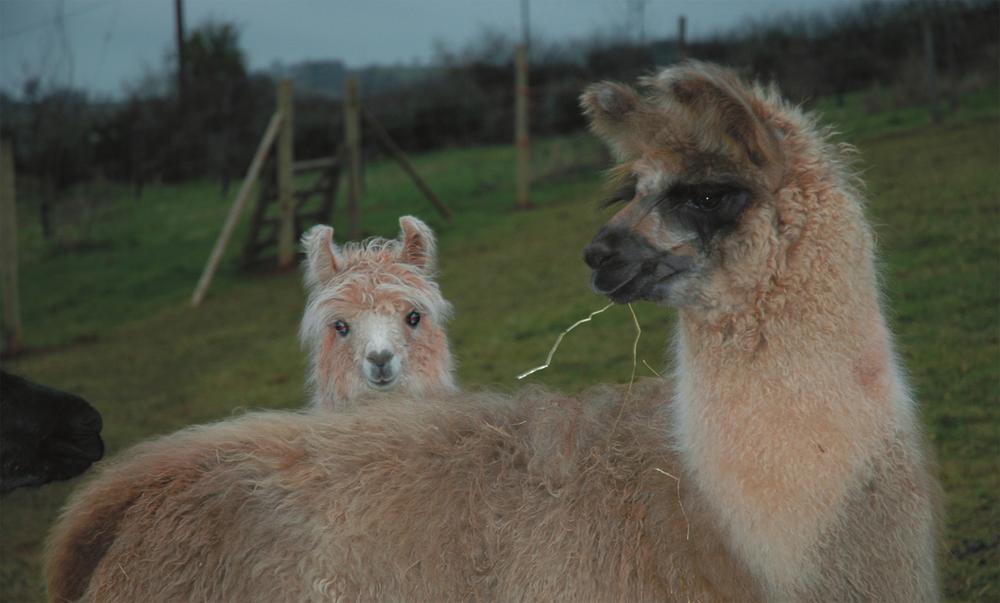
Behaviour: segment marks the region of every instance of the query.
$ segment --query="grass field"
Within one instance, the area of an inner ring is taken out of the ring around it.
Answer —
[[[85,241],[72,251],[41,241],[30,200],[21,207],[21,278],[26,338],[38,350],[5,366],[37,380],[84,395],[104,413],[109,456],[140,439],[254,408],[293,408],[301,405],[304,362],[295,337],[303,301],[298,273],[242,274],[226,262],[204,305],[195,311],[186,304],[229,204],[212,184],[151,187],[140,201],[124,195],[97,207]],[[876,117],[865,115],[851,98],[844,107],[820,106],[860,148],[885,270],[891,319],[938,457],[949,510],[943,552],[943,581],[949,600],[1000,600],[1000,254],[1000,103],[995,89],[964,100],[959,113],[940,126],[930,126],[920,110]],[[398,214],[414,213],[428,220],[440,233],[441,285],[457,312],[450,333],[463,384],[514,388],[516,374],[541,362],[560,329],[605,303],[590,292],[580,250],[606,216],[595,208],[603,190],[597,169],[564,169],[576,160],[594,166],[601,156],[595,141],[582,136],[541,142],[534,155],[538,172],[546,175],[536,187],[532,212],[513,211],[513,156],[511,148],[452,149],[415,158],[420,171],[458,217],[446,227],[393,164],[369,168],[364,227],[367,234],[396,235]],[[16,492],[0,500],[0,601],[41,601],[40,561],[45,533],[75,482]],[[632,320],[625,308],[613,308],[573,334],[538,381],[571,391],[599,381],[628,381],[631,370]],[[671,311],[640,303],[636,308],[644,331],[639,355],[655,367],[662,366],[664,342],[672,317]]]

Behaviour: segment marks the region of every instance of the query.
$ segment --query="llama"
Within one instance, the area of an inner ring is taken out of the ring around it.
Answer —
[[[0,495],[21,487],[37,487],[56,480],[66,480],[81,474],[104,455],[104,444],[101,437],[102,421],[100,413],[85,400],[77,395],[53,389],[30,381],[22,377],[0,370]]]
[[[305,280],[308,298],[300,331],[301,344],[310,354],[308,384],[313,408],[342,409],[374,397],[403,394],[416,399],[455,391],[454,366],[444,326],[452,307],[442,296],[433,278],[436,258],[435,238],[431,229],[414,216],[400,217],[401,234],[398,240],[375,239],[338,246],[333,242],[334,229],[318,224],[303,236]]]
[[[264,412],[189,430],[140,445],[76,494],[54,530],[47,560],[49,592],[53,601],[214,600],[410,600],[709,601],[713,600],[930,601],[939,598],[935,565],[936,486],[929,475],[916,415],[881,312],[872,239],[852,173],[813,121],[770,90],[749,86],[721,67],[688,62],[641,81],[641,89],[609,83],[593,85],[581,98],[591,125],[621,159],[622,207],[585,248],[594,290],[620,303],[643,299],[678,307],[673,379],[645,379],[629,389],[599,386],[572,398],[530,386],[514,395],[460,394],[412,405],[407,399],[322,415]]]

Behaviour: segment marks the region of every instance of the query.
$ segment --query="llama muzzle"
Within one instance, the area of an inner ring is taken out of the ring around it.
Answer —
[[[592,270],[591,286],[594,291],[616,303],[626,303],[637,300],[661,301],[666,299],[670,284],[674,278],[688,270],[692,265],[692,258],[663,251],[655,247],[644,238],[625,228],[607,227],[601,229],[584,251],[584,260]]]

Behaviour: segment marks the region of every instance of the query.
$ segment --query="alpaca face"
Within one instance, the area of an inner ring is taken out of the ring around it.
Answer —
[[[418,336],[433,336],[435,329],[440,330],[430,318],[423,322],[423,314],[414,301],[403,298],[385,299],[376,306],[367,305],[364,299],[371,299],[378,290],[378,283],[369,280],[350,295],[354,300],[330,303],[329,316],[336,317],[327,327],[323,347],[328,352],[331,370],[340,373],[333,380],[341,385],[343,397],[349,397],[365,387],[378,391],[388,391],[398,384],[404,368],[409,368],[411,347],[418,353],[427,351],[426,346],[411,345]]]
[[[593,270],[592,285],[595,291],[619,303],[641,299],[686,306],[704,299],[714,274],[739,263],[740,239],[746,236],[741,227],[751,214],[769,204],[783,176],[782,154],[776,137],[761,119],[758,99],[729,72],[721,69],[680,67],[640,81],[643,94],[623,85],[604,83],[589,88],[581,99],[593,129],[607,141],[623,162],[617,169],[622,186],[608,204],[625,203],[585,248],[584,259]]]
[[[433,280],[434,240],[431,231],[418,219],[406,217],[399,220],[403,231],[399,240],[375,239],[338,248],[332,241],[333,228],[317,226],[303,237],[306,250],[306,280],[309,296],[301,331],[301,339],[311,356],[310,382],[314,405],[335,408],[354,403],[363,398],[391,392],[416,395],[454,389],[453,365],[443,325],[451,310]]]

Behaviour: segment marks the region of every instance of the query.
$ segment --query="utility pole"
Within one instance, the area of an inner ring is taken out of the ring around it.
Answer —
[[[526,47],[530,47],[530,0],[521,0],[522,44]]]
[[[686,18],[683,14],[678,17],[677,43],[678,59],[682,61],[687,58],[686,37]]]
[[[628,15],[628,26],[634,30],[639,45],[645,45],[645,12],[648,0],[627,0],[626,4]]]
[[[183,0],[174,0],[175,10],[175,23],[178,65],[178,92],[179,104],[183,107],[186,94],[186,67],[184,46]]]

